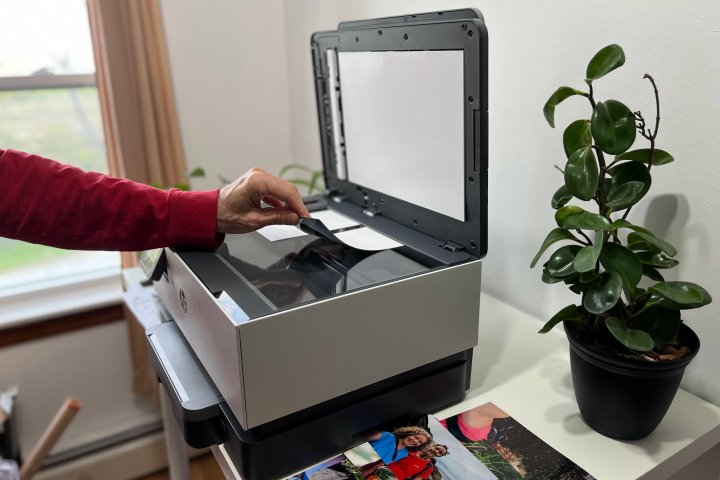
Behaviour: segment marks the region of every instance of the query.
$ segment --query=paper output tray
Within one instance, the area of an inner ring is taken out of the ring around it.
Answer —
[[[175,322],[171,321],[151,328],[147,333],[152,363],[162,385],[170,398],[174,415],[188,444],[197,449],[223,443],[244,480],[266,480],[283,478],[363,442],[363,433],[381,426],[401,425],[463,399],[468,387],[472,350],[462,352],[366,387],[360,390],[252,429],[244,431],[197,358]]]

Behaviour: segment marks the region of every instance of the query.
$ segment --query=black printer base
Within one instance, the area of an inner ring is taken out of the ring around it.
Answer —
[[[244,480],[271,480],[283,478],[364,442],[367,433],[376,430],[390,430],[394,427],[417,424],[427,414],[462,400],[469,385],[473,350],[469,349],[402,373],[311,407],[247,430],[243,429],[192,350],[175,322],[170,321],[151,328],[147,333],[151,360],[160,381],[170,400],[171,409],[187,443],[198,449],[222,443]]]
[[[364,434],[377,429],[412,424],[427,414],[463,400],[467,389],[471,364],[472,350],[468,350],[364,388],[320,405],[253,429],[242,430],[226,403],[221,403],[227,436],[224,446],[244,480],[270,480],[283,478],[364,442]]]

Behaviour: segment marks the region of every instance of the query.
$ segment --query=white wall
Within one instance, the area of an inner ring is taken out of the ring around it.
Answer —
[[[517,0],[501,2],[415,0],[411,1],[287,0],[284,5],[291,113],[292,149],[295,159],[319,166],[319,147],[308,44],[312,31],[335,28],[338,21],[472,6],[483,11],[489,31],[490,186],[489,249],[483,272],[485,290],[543,319],[577,299],[562,286],[547,286],[540,281],[540,271],[527,268],[545,234],[554,226],[549,200],[562,181],[553,164],[563,167],[562,128],[576,118],[589,118],[588,104],[577,97],[556,108],[556,130],[550,129],[542,115],[542,106],[556,87],[567,84],[583,89],[585,66],[595,52],[609,43],[618,43],[625,49],[627,65],[595,83],[598,98],[616,98],[643,112],[648,119],[655,117],[650,83],[641,76],[647,72],[653,74],[660,88],[662,116],[658,146],[674,154],[676,163],[654,169],[654,185],[642,208],[635,208],[629,220],[647,224],[678,247],[681,264],[669,277],[694,281],[706,287],[717,301],[709,306],[683,315],[704,342],[698,357],[687,371],[683,387],[720,406],[720,383],[717,372],[720,356],[720,227],[715,213],[719,203],[720,168],[717,163],[720,140],[714,131],[720,120],[720,64],[717,60],[719,4],[710,0],[693,2],[596,0],[582,2]]]
[[[132,374],[128,341],[127,327],[124,320],[108,324],[45,338],[0,349],[0,388],[15,384],[20,386],[17,415],[22,452],[27,455],[67,396],[75,396],[84,405],[52,451],[56,453],[90,443],[138,427],[159,421],[159,409],[151,400],[135,396],[132,392]]]
[[[255,165],[274,173],[291,161],[290,128],[288,102],[288,79],[285,57],[285,40],[283,6],[280,0],[249,1],[219,0],[204,2],[189,0],[162,0],[162,10],[183,142],[189,168],[203,166],[208,174],[208,178],[192,182],[196,189],[215,188],[219,185],[218,174],[232,180]]]

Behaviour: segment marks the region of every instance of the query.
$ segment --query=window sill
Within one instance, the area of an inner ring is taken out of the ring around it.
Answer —
[[[120,304],[122,292],[121,272],[119,268],[110,268],[76,276],[71,279],[60,279],[40,285],[15,291],[7,291],[0,295],[0,330],[21,326],[55,317],[65,316],[80,312]]]

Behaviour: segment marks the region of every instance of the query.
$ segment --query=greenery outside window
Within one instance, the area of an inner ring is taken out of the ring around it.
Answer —
[[[95,68],[85,0],[0,0],[0,18],[4,19],[0,33],[0,149],[15,149],[37,154],[88,170],[107,173],[108,169],[98,94],[95,84]],[[66,285],[78,279],[117,274],[119,270],[119,255],[115,252],[82,252],[63,250],[0,238],[0,304],[12,295],[54,285]]]

